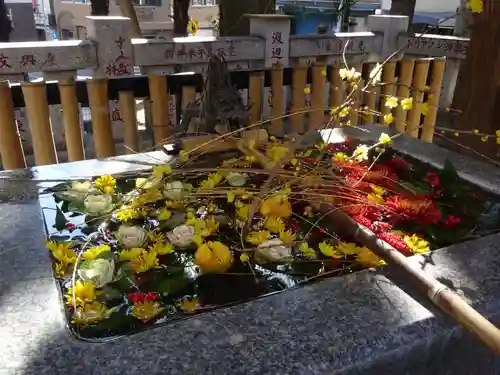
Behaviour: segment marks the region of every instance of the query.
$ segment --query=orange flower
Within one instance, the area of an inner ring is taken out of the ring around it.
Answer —
[[[425,197],[418,197],[420,196],[413,197],[391,196],[386,201],[386,207],[388,208],[389,214],[394,214],[398,216],[400,220],[412,220],[417,221],[423,224],[437,224],[441,219],[441,213],[439,208],[434,201]]]

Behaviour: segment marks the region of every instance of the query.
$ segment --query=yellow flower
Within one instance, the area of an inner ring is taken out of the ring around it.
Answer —
[[[160,303],[155,301],[146,301],[134,303],[131,309],[131,314],[136,318],[144,322],[146,322],[152,319],[161,313],[165,308],[160,306]]]
[[[151,189],[153,190],[148,190],[143,192],[135,199],[130,203],[130,206],[136,208],[140,208],[145,205],[147,204],[156,202],[163,199],[163,194],[157,189]]]
[[[199,305],[199,299],[196,297],[193,298],[185,297],[180,300],[177,303],[180,308],[184,313],[189,314],[190,314],[195,312]]]
[[[170,243],[160,243],[162,242],[154,244],[153,245],[149,247],[149,251],[157,253],[159,255],[165,255],[170,254],[174,252],[174,246]]]
[[[46,242],[46,246],[51,252],[53,257],[61,263],[66,266],[70,264],[74,264],[76,261],[77,255],[72,249],[72,243],[68,242],[60,243],[52,241]]]
[[[365,267],[377,267],[385,265],[386,263],[380,258],[367,248],[362,248],[356,255],[355,257],[357,262],[358,262]]]
[[[265,228],[269,230],[270,232],[274,233],[278,233],[285,230],[285,225],[282,219],[280,218],[274,217],[270,217],[266,219],[265,224]]]
[[[163,177],[167,175],[170,175],[172,172],[171,166],[168,164],[163,164],[165,165],[160,165],[153,167],[153,176],[162,178]]]
[[[324,241],[319,244],[319,249],[322,254],[328,257],[332,257],[334,254],[334,250],[335,250],[333,246]]]
[[[131,260],[131,265],[133,273],[143,273],[148,271],[158,266],[158,262],[157,254],[154,250],[148,251],[142,249],[140,255]]]
[[[213,234],[218,230],[219,224],[215,220],[215,219],[212,215],[210,218],[204,219],[198,219],[194,217],[190,218],[191,219],[186,220],[186,224],[195,227],[195,233],[203,237],[207,237]]]
[[[336,250],[345,255],[354,255],[358,253],[364,249],[365,248],[357,246],[355,243],[338,243],[336,247]]]
[[[389,125],[394,121],[394,118],[392,114],[390,113],[389,113],[385,115],[383,119],[384,120],[384,124]]]
[[[487,136],[482,136],[481,139],[482,142],[487,142],[489,137]]]
[[[245,222],[248,218],[250,210],[250,205],[248,204],[246,204],[240,201],[237,201],[236,204],[236,213],[237,217],[241,220],[245,220]]]
[[[496,140],[496,144],[500,144],[500,137],[497,137]]]
[[[484,11],[484,7],[483,0],[471,0],[465,3],[465,5],[469,7],[473,13],[481,13]]]
[[[324,69],[321,71],[321,75],[323,76],[327,76],[327,72],[326,69]]]
[[[165,208],[161,209],[157,217],[159,221],[164,221],[170,219],[172,216],[172,212],[167,209],[168,208]]]
[[[69,271],[69,269],[68,265],[57,261],[55,262],[54,263],[54,271],[56,278],[64,278]]]
[[[85,260],[96,260],[98,255],[104,252],[110,252],[112,248],[108,245],[104,244],[94,247],[93,247],[87,250],[82,254],[82,258]]]
[[[496,137],[500,137],[500,130],[496,130],[495,133]]]
[[[311,89],[309,87],[305,87],[307,88],[304,88],[304,94],[310,94],[311,93]]]
[[[96,299],[97,295],[95,284],[90,281],[81,282],[81,280],[77,280],[74,287],[76,306],[83,306],[84,304],[93,302]],[[74,305],[73,298],[73,288],[69,288],[66,294],[65,298],[68,305]]]
[[[283,231],[285,230],[279,232],[279,237],[282,242],[286,245],[290,245],[294,242],[296,238],[296,234],[289,230]]]
[[[227,194],[227,202],[230,203],[234,202],[236,195],[234,191],[229,191]]]
[[[116,185],[116,179],[110,175],[104,175],[100,177],[94,182],[94,186],[97,190],[98,189],[107,194],[109,194],[113,193]]]
[[[148,231],[148,237],[150,241],[155,242],[163,242],[165,239],[165,234],[160,232],[156,232],[155,230],[150,230],[152,231]]]
[[[409,97],[411,98],[406,98],[402,100],[401,101],[401,106],[403,110],[407,111],[412,109],[413,107],[413,98]]]
[[[404,237],[404,241],[410,250],[415,254],[419,254],[426,253],[430,251],[429,244],[426,240],[419,237],[414,234],[414,235],[410,236],[406,236]]]
[[[429,106],[427,102],[421,104],[421,112],[425,117],[428,114]]]
[[[276,145],[268,148],[266,152],[266,155],[270,158],[272,162],[278,162],[286,155],[287,155],[290,150],[289,148],[282,146]]]
[[[370,186],[374,194],[375,193],[377,195],[382,196],[386,194],[386,190],[376,185],[372,184],[370,184]]]
[[[303,242],[299,247],[298,249],[301,255],[308,258],[311,258],[316,256],[316,253],[314,249],[310,247],[309,246],[306,242]]]
[[[134,260],[140,256],[144,250],[143,248],[132,248],[128,250],[122,250],[119,254],[119,261],[130,261]]]
[[[209,190],[213,189],[222,181],[223,177],[220,173],[217,172],[213,173],[209,173],[208,178],[200,183],[199,190]]]
[[[89,325],[94,324],[104,319],[108,318],[110,314],[115,310],[113,309],[107,309],[105,305],[97,301],[92,302],[82,306],[78,306],[72,318],[72,322],[78,325]]]
[[[192,19],[190,19],[188,26],[188,31],[191,35],[195,36],[197,32],[199,28],[199,27],[196,21]]]
[[[249,253],[243,252],[240,256],[240,260],[242,263],[246,263],[249,262],[250,258],[248,254]]]
[[[128,207],[125,206],[116,211],[114,215],[117,220],[121,222],[125,222],[125,221],[138,218],[140,215],[140,210],[136,208]]]
[[[199,246],[195,254],[195,262],[203,272],[212,273],[222,273],[228,270],[232,266],[233,257],[229,248],[222,243],[217,241],[210,241]]]
[[[255,232],[250,232],[247,237],[246,241],[255,245],[258,245],[266,241],[270,238],[270,232],[268,231],[259,231]]]
[[[385,106],[391,108],[396,108],[398,105],[398,98],[393,96],[389,97],[385,100]]]
[[[339,74],[342,79],[347,79],[345,80],[353,81],[357,80],[361,77],[361,73],[356,71],[354,67],[349,70],[347,69],[341,69],[339,70]]]
[[[336,152],[334,155],[334,160],[338,161],[339,162],[345,162],[348,157],[345,153],[341,152]]]
[[[383,144],[390,144],[392,143],[392,139],[391,138],[388,134],[384,133],[382,133],[379,138],[379,142]]]
[[[286,218],[291,216],[292,212],[292,207],[286,196],[282,194],[278,194],[264,200],[261,204],[260,209],[260,213],[265,217],[271,217]]]
[[[376,194],[368,194],[367,196],[367,200],[372,203],[377,204],[383,204],[384,202],[384,198]]]
[[[364,145],[358,145],[354,151],[352,157],[356,160],[360,162],[368,159],[368,154],[369,150],[368,146]]]
[[[381,81],[382,71],[382,65],[379,63],[376,64],[376,65],[371,71],[369,75],[372,85],[375,85]]]

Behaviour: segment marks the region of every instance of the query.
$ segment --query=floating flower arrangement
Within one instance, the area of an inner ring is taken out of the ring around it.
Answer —
[[[365,268],[381,266],[385,263],[368,249],[359,245],[343,233],[335,233],[327,216],[317,210],[318,201],[342,209],[354,219],[405,255],[420,254],[483,234],[496,227],[498,220],[486,214],[495,205],[479,192],[462,182],[450,163],[442,171],[432,170],[396,154],[387,146],[392,140],[384,134],[376,146],[357,145],[348,139],[343,144],[323,144],[294,150],[293,140],[279,140],[272,137],[267,142],[256,145],[252,141],[244,151],[204,155],[202,164],[182,150],[176,164],[155,166],[150,173],[134,176],[101,176],[93,180],[63,183],[48,190],[54,197],[52,204],[44,209],[49,235],[47,246],[52,256],[54,273],[62,293],[70,329],[79,338],[97,340],[115,337],[291,288],[326,277],[342,275]]]

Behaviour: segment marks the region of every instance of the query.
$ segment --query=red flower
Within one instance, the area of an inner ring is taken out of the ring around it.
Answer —
[[[70,231],[71,232],[75,230],[76,229],[76,225],[72,223],[66,223],[65,225],[66,229]]]
[[[352,217],[357,223],[362,225],[374,232],[376,231],[376,229],[372,221],[367,218],[366,217],[361,215],[357,215]]]
[[[132,293],[128,294],[128,297],[131,302],[135,304],[136,303],[140,303],[149,302],[157,300],[158,296],[159,295],[155,292],[151,292],[147,293],[148,294],[137,292],[139,293]]]
[[[388,210],[388,215],[392,217],[396,216],[396,220],[412,220],[424,224],[437,224],[441,219],[441,212],[435,202],[425,197],[418,196],[410,197],[405,197],[396,195],[389,197],[386,201],[386,206]]]
[[[390,232],[382,232],[384,233],[380,233],[376,236],[400,252],[404,254],[411,254],[411,251],[406,244],[401,236],[397,234]]]
[[[457,225],[462,222],[461,218],[453,216],[449,216],[444,222],[445,226],[449,227],[453,227]]]
[[[433,172],[429,172],[427,175],[426,179],[425,177],[425,182],[426,182],[432,186],[434,188],[439,187],[440,185],[440,180],[437,174]]]

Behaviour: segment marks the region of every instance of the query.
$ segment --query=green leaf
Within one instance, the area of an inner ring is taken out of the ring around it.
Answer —
[[[78,264],[78,268],[87,269],[91,267],[91,261],[85,260],[87,261],[84,261]]]
[[[439,177],[442,183],[446,185],[447,184],[454,183],[458,181],[459,180],[459,176],[453,164],[447,159],[446,160],[444,166],[444,167],[438,174]]]
[[[54,223],[53,227],[55,228],[59,231],[61,231],[65,229],[66,228],[66,224],[69,222],[62,211],[58,206],[56,209],[55,225]]]
[[[114,258],[114,254],[113,253],[109,251],[105,251],[98,254],[96,258],[99,259],[107,259]]]
[[[183,273],[178,274],[173,276],[169,276],[167,272],[155,272],[151,275],[151,279],[146,282],[144,286],[145,290],[149,290],[154,292],[161,293],[174,294],[180,291],[193,282],[194,281],[190,279]]]
[[[85,213],[85,206],[83,201],[75,201],[77,200],[69,202],[68,207],[68,211],[70,211],[76,213]]]
[[[106,285],[100,290],[102,290],[104,299],[107,300],[119,299],[121,298],[123,294],[118,290],[108,285]]]

